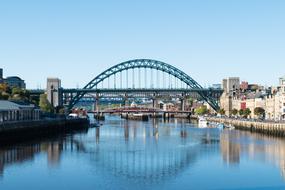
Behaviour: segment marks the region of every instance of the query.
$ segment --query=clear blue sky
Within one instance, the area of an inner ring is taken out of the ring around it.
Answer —
[[[281,0],[172,0],[89,0],[24,0],[0,0],[0,67],[4,67],[4,76],[18,75],[27,81],[27,88],[45,87],[46,77],[60,77],[64,87],[81,87],[102,71],[117,63],[136,58],[150,58],[160,60],[176,66],[186,72],[202,85],[220,82],[224,77],[233,76],[238,76],[253,83],[272,85],[277,84],[279,77],[285,74],[285,1]]]

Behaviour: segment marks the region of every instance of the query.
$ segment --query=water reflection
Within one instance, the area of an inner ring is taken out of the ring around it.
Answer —
[[[5,168],[11,165],[19,164],[23,164],[28,161],[32,161],[35,160],[36,155],[40,153],[45,153],[47,160],[47,165],[50,167],[56,167],[60,166],[61,158],[62,153],[69,151],[73,152],[74,150],[78,152],[84,152],[85,150],[84,143],[75,139],[71,136],[67,138],[63,137],[54,140],[40,141],[36,143],[28,143],[20,144],[12,146],[5,146],[0,148],[0,175],[3,176]]]
[[[30,160],[33,159],[35,154],[40,152],[41,150],[40,144],[35,144],[33,145],[26,145],[28,146],[14,148],[0,149],[0,174],[2,177],[5,168],[6,166],[14,164],[19,164],[25,162],[26,160]]]
[[[199,129],[193,124],[186,120],[179,119],[171,120],[165,122],[159,119],[151,120],[149,122],[129,121],[122,120],[117,117],[109,117],[101,128],[90,129],[88,134],[79,134],[62,136],[52,139],[39,140],[34,142],[3,147],[0,148],[0,173],[3,177],[10,166],[23,165],[28,162],[33,165],[39,164],[36,160],[41,158],[37,155],[44,155],[49,169],[57,167],[60,171],[65,169],[60,166],[69,160],[75,158],[83,161],[92,172],[86,172],[85,175],[94,176],[104,176],[128,185],[133,188],[132,183],[144,187],[144,185],[157,185],[166,183],[170,180],[174,180],[186,173],[192,174],[194,168],[198,166],[202,160],[212,160],[213,166],[218,165],[217,160],[212,159],[218,156],[223,163],[230,166],[240,166],[244,160],[249,160],[253,162],[258,161],[279,167],[283,177],[285,173],[285,143],[283,139],[279,138],[267,137],[263,135],[240,131],[220,131],[216,129]],[[64,175],[77,175],[75,173]],[[218,173],[222,171],[215,171]]]
[[[277,137],[268,136],[261,134],[242,131],[227,131],[221,134],[221,152],[224,162],[231,165],[239,164],[241,157],[248,158],[252,160],[257,160],[273,164],[279,168],[284,179],[285,179],[285,142],[283,138]]]
[[[54,166],[58,166],[60,163],[60,159],[61,153],[64,149],[63,145],[63,141],[57,141],[55,142],[47,142],[31,144],[24,144],[13,147],[2,147],[0,150],[0,174],[3,175],[4,170],[7,166],[15,164],[23,163],[26,161],[30,161],[35,159],[35,155],[39,153],[43,152],[47,154],[47,157],[48,165],[54,167]]]
[[[226,164],[231,164],[231,165],[235,164],[239,164],[240,160],[240,153],[241,151],[240,144],[232,141],[234,140],[231,139],[235,139],[239,137],[239,133],[225,132],[221,134],[220,142],[221,148],[221,152],[223,160]]]
[[[177,143],[171,142],[164,144],[157,143],[159,131],[157,127],[153,126],[153,133],[150,135],[142,135],[140,141],[140,137],[136,137],[137,128],[135,127],[124,126],[125,141],[129,141],[129,138],[137,141],[130,144],[126,144],[126,146],[119,144],[114,144],[110,146],[104,146],[104,150],[99,146],[95,147],[96,151],[96,155],[91,153],[91,161],[96,163],[96,166],[101,168],[100,171],[113,175],[116,177],[124,178],[128,180],[134,179],[137,181],[152,183],[150,182],[158,182],[162,180],[176,175],[181,172],[196,160],[199,150],[190,144],[188,146],[186,141],[183,146],[176,147]],[[151,135],[155,139],[149,139]],[[149,134],[147,131],[145,134]],[[109,138],[110,134],[108,134]]]

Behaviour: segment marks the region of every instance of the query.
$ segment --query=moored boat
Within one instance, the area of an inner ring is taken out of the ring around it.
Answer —
[[[221,129],[219,130],[223,130],[225,126],[223,125],[225,124],[220,123],[216,125],[218,126],[215,128]]]
[[[200,128],[207,128],[208,127],[208,123],[206,119],[203,117],[199,117],[198,126]]]
[[[228,125],[226,126],[225,124],[225,128],[231,130],[232,130],[236,128],[232,125]]]

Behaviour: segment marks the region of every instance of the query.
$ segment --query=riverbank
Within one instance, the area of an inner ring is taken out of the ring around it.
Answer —
[[[4,122],[0,123],[0,142],[4,142],[10,140],[19,140],[36,137],[50,134],[67,132],[75,130],[81,130],[88,129],[89,125],[89,120],[82,118],[72,118],[68,119],[64,118],[51,118],[53,119],[48,118],[50,119],[46,119],[27,121],[22,121]]]
[[[222,123],[226,125],[231,125],[235,127],[236,129],[247,130],[249,131],[261,133],[269,135],[280,136],[284,137],[285,135],[285,123],[268,122],[260,121],[253,121],[237,119],[229,118],[208,117],[207,118],[206,116],[207,121],[212,122]]]

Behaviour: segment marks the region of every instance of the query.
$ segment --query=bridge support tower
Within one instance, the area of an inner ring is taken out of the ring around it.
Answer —
[[[123,106],[125,107],[129,106],[128,103],[129,99],[128,101],[128,95],[126,93],[123,98]]]
[[[100,98],[98,93],[96,93],[95,100],[95,104],[94,111],[96,111],[94,114],[94,118],[97,120],[105,120],[105,116],[104,116],[103,112],[100,112]]]
[[[47,81],[47,89],[46,87],[47,94],[47,98],[49,102],[50,102],[53,107],[62,106],[63,104],[62,91],[61,84],[61,80],[57,78],[48,78]]]
[[[186,99],[187,98],[183,97],[180,99],[181,103],[181,111],[185,111],[185,107]]]

